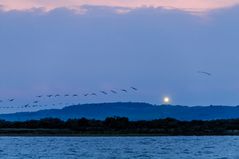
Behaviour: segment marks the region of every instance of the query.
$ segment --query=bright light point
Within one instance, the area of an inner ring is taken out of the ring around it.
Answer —
[[[169,104],[170,102],[170,98],[168,97],[164,97],[163,101],[165,105],[166,104]]]

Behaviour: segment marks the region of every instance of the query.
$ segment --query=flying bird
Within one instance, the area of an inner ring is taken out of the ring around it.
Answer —
[[[71,95],[74,97],[75,97],[79,96],[76,94]]]
[[[35,97],[41,98],[43,96],[41,95],[37,96]]]
[[[132,90],[137,91],[138,91],[138,89],[134,87],[130,87]]]
[[[209,76],[213,75],[212,74],[208,72],[203,71],[199,71],[196,73],[203,74]]]
[[[111,90],[112,93],[116,94],[118,93],[114,90]]]
[[[95,93],[91,93],[92,96],[97,96],[97,94]]]
[[[26,104],[25,106],[24,104],[24,107],[28,107],[29,105],[30,104]]]
[[[12,102],[16,99],[9,99],[9,102]]]
[[[121,89],[121,91],[127,93],[128,91],[124,89]]]
[[[86,94],[84,94],[85,97],[89,95],[87,92]]]
[[[102,94],[107,95],[108,95],[108,93],[104,91],[100,91]]]
[[[47,97],[51,98],[53,95],[47,95]]]
[[[35,101],[32,103],[36,104],[40,101]]]

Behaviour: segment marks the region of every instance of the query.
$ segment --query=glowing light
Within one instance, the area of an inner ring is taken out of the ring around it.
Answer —
[[[164,97],[163,101],[165,105],[166,104],[169,104],[171,100],[170,99],[169,97]]]

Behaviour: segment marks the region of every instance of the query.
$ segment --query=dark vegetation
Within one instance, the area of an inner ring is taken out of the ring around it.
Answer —
[[[181,121],[170,118],[156,120],[146,121],[129,121],[128,118],[120,117],[109,117],[102,121],[100,120],[89,120],[84,118],[78,119],[70,119],[66,121],[61,120],[56,118],[47,118],[39,120],[33,120],[21,122],[12,122],[1,120],[0,123],[0,135],[67,135],[120,135],[156,135],[160,136],[167,135],[239,135],[239,119],[216,120],[206,121]]]

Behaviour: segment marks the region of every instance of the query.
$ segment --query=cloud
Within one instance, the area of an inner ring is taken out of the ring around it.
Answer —
[[[142,8],[158,8],[175,9],[189,12],[195,14],[195,12],[204,13],[212,10],[230,7],[232,7],[239,4],[239,0],[193,0],[195,1],[187,0],[173,0],[169,1],[163,0],[60,0],[54,1],[44,0],[38,1],[40,0],[20,0],[22,1],[14,0],[1,0],[0,3],[4,11],[10,11],[14,10],[21,11],[27,11],[35,9],[42,9],[42,11],[48,12],[54,10],[58,8],[66,8],[75,11],[79,13],[85,13],[86,11],[84,8],[85,5],[89,6],[100,6],[111,7],[116,8],[115,12],[121,14],[127,13],[131,10]]]

